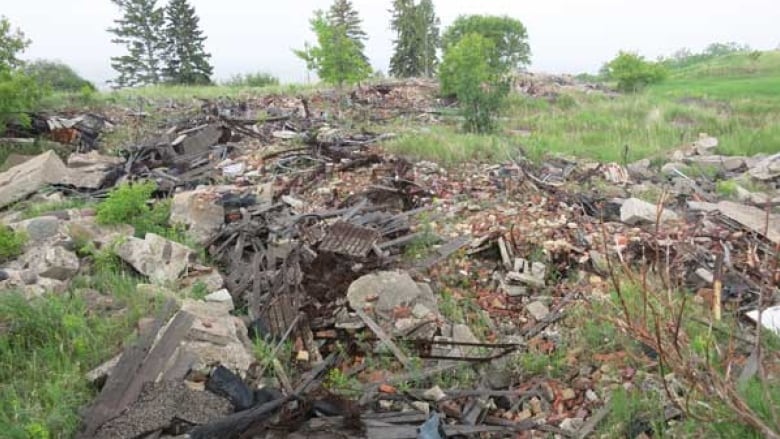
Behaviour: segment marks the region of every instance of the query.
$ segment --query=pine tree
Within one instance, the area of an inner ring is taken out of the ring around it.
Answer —
[[[441,46],[440,25],[440,19],[436,16],[434,6],[432,0],[420,0],[420,4],[417,6],[416,15],[419,25],[422,30],[423,41],[420,42],[422,50],[422,72],[425,77],[431,77],[435,72],[438,66],[437,50]]]
[[[440,45],[439,20],[436,16],[431,0],[422,0],[417,6],[413,0],[395,0],[391,24],[391,28],[396,31],[397,37],[394,42],[395,50],[390,65],[390,73],[397,77],[412,77],[423,76],[430,77],[435,71],[438,64],[437,50]]]
[[[199,26],[199,18],[196,14],[194,8],[185,0],[171,0],[165,10],[166,26],[164,34],[166,46],[164,58],[165,64],[163,71],[164,78],[168,82],[179,84],[209,84],[213,69],[209,62],[210,54],[206,53],[203,46],[206,38]]]
[[[361,58],[368,64],[368,58],[364,53],[365,49],[365,45],[364,41],[368,38],[366,32],[362,30],[362,21],[358,13],[354,8],[350,0],[335,0],[326,16],[327,21],[331,26],[338,27],[345,29],[347,37],[353,41],[358,49]]]
[[[156,6],[156,0],[110,0],[122,9],[123,17],[114,21],[117,26],[107,30],[117,36],[111,42],[125,45],[128,51],[126,55],[111,58],[111,67],[120,74],[114,82],[119,87],[132,86],[159,83],[161,78],[161,59],[165,46],[163,37],[164,15],[163,9]]]

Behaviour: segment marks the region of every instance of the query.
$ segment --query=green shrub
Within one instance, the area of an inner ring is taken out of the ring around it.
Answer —
[[[148,201],[156,189],[156,184],[150,180],[145,182],[127,183],[120,185],[111,191],[107,199],[97,206],[97,221],[102,224],[128,224],[134,226],[136,236],[143,237],[148,232],[164,235],[167,235],[167,226],[170,213],[170,202],[166,201],[157,203],[153,206],[149,205]]]
[[[495,127],[495,117],[500,110],[508,92],[508,83],[502,79],[502,67],[491,64],[490,60],[496,58],[492,54],[496,49],[495,44],[490,40],[476,33],[472,33],[465,36],[456,44],[446,51],[440,70],[440,78],[442,93],[456,95],[460,103],[462,114],[465,120],[464,125],[465,130],[469,132],[485,133],[492,131]]]
[[[27,236],[22,232],[16,232],[9,228],[4,226],[0,226],[0,263],[14,258],[22,253],[22,250],[27,240]]]
[[[618,89],[625,92],[636,92],[651,84],[660,82],[667,77],[667,69],[661,64],[647,61],[640,55],[633,53],[621,51],[616,58],[611,61],[606,65],[608,77],[612,80],[616,81]]]
[[[24,66],[23,70],[26,75],[34,80],[42,87],[50,87],[53,91],[76,92],[82,92],[86,89],[95,93],[96,89],[92,83],[82,78],[69,66],[59,61],[38,60]]]
[[[225,82],[224,85],[234,87],[261,87],[274,86],[279,84],[279,79],[271,74],[264,72],[255,72],[257,73],[239,74],[233,75],[230,79]]]

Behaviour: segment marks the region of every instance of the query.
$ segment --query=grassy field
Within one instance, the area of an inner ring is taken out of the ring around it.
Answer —
[[[507,134],[519,130],[530,132],[529,136],[521,137],[505,134],[486,137],[484,142],[475,141],[473,137],[459,134],[455,122],[431,130],[417,131],[410,135],[402,136],[390,145],[391,149],[420,158],[434,159],[442,157],[447,161],[482,159],[490,160],[506,158],[507,151],[514,154],[521,150],[533,160],[549,153],[556,153],[591,158],[603,161],[622,161],[624,152],[628,148],[628,161],[659,156],[695,138],[703,131],[720,139],[719,153],[731,155],[747,155],[780,152],[780,52],[764,52],[758,60],[753,60],[746,53],[714,59],[673,72],[668,80],[637,94],[614,96],[579,93],[562,95],[554,100],[528,98],[514,95],[509,100],[503,125]],[[499,145],[498,151],[490,145]]]

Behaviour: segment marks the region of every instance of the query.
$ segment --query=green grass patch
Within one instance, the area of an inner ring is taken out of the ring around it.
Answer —
[[[27,241],[27,235],[24,233],[15,231],[3,225],[0,225],[0,263],[10,260],[21,254],[24,246]]]
[[[456,128],[448,126],[435,126],[420,130],[416,130],[404,133],[386,144],[387,150],[418,160],[429,160],[445,165],[453,165],[469,161],[486,162],[502,162],[517,155],[510,138],[500,134],[488,134],[484,135],[463,133]]]
[[[96,391],[83,375],[118,352],[140,317],[152,315],[162,299],[138,294],[136,286],[140,279],[121,271],[101,270],[88,277],[78,277],[73,280],[71,293],[48,296],[28,302],[20,295],[10,291],[0,295],[0,427],[7,438],[39,438],[72,437],[79,424],[79,409],[95,396]],[[124,312],[107,315],[90,310],[83,292],[87,287],[118,300],[125,308]]]

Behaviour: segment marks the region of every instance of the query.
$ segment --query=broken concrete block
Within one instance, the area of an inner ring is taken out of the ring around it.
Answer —
[[[384,314],[391,314],[396,307],[403,306],[413,306],[419,303],[425,306],[432,311],[438,312],[432,292],[421,288],[405,271],[382,271],[365,275],[352,283],[349,287],[347,293],[347,298],[352,309],[363,309],[369,306],[375,306],[377,311]]]
[[[205,296],[204,301],[209,302],[218,303],[226,305],[230,310],[234,309],[233,299],[227,289],[221,289]]]
[[[163,283],[176,281],[190,263],[194,251],[185,246],[174,242],[152,233],[147,233],[145,239],[130,237],[116,247],[116,254],[140,273],[148,277],[154,282]]]
[[[700,133],[699,138],[692,144],[697,154],[702,155],[709,155],[713,149],[717,147],[719,143],[717,138],[706,135],[708,134]]]
[[[539,301],[534,301],[525,306],[526,309],[537,322],[545,319],[549,314],[549,310],[546,305]]]
[[[13,229],[25,232],[30,241],[35,242],[40,242],[55,237],[59,232],[61,222],[56,216],[42,216],[22,221],[11,225]]]
[[[223,206],[218,204],[219,196],[206,188],[205,190],[197,190],[178,193],[174,196],[171,207],[171,222],[186,225],[190,234],[201,244],[206,243],[221,227],[224,223],[225,212]]]
[[[754,164],[748,172],[751,177],[760,180],[765,181],[772,180],[780,176],[780,153],[776,153],[761,160]]]
[[[645,223],[655,223],[658,217],[658,210],[656,205],[636,198],[629,198],[622,203],[620,214],[621,222],[630,225],[635,225]],[[661,222],[672,220],[676,220],[678,217],[676,213],[667,209],[663,209],[660,218]]]
[[[0,174],[0,208],[21,200],[38,191],[46,185],[60,182],[68,173],[68,169],[55,152],[49,150]]]
[[[95,151],[84,154],[75,153],[70,155],[67,162],[68,166],[68,172],[63,178],[62,183],[72,185],[76,187],[92,189],[100,189],[107,181],[107,179],[113,170],[124,162],[124,158],[102,155]]]
[[[31,246],[24,254],[19,257],[18,262],[21,267],[29,268],[38,277],[52,279],[59,281],[66,281],[73,277],[79,270],[79,259],[77,255],[61,246],[53,245],[55,246],[38,245],[40,246]],[[40,278],[35,281],[39,283]]]
[[[132,237],[135,232],[134,228],[128,224],[108,225],[100,225],[95,222],[94,217],[88,217],[70,221],[65,225],[66,233],[73,240],[92,244],[99,249],[128,237]]]
[[[193,133],[187,133],[187,135],[176,148],[179,153],[186,155],[191,155],[203,153],[207,151],[213,146],[217,145],[220,139],[223,135],[223,129],[218,125],[209,125]]]

